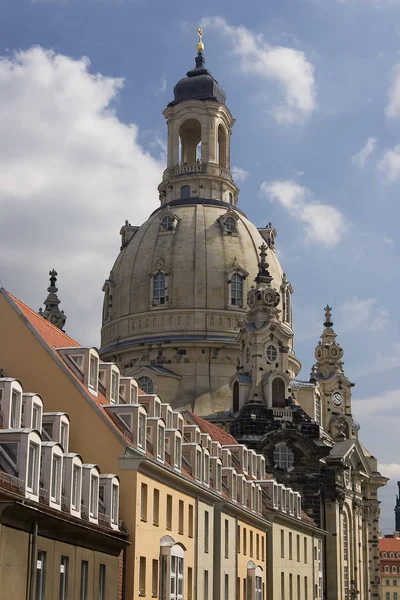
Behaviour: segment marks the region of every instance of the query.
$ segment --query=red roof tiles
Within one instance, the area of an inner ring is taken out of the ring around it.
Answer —
[[[217,441],[222,445],[228,445],[239,444],[234,437],[208,421],[197,415],[188,411],[187,413],[190,417],[193,423],[199,427],[203,433],[209,434],[213,441]]]

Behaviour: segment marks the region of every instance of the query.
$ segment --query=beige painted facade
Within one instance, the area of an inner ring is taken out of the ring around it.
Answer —
[[[237,543],[236,541],[238,563],[236,588],[237,596],[237,600],[256,600],[255,590],[261,590],[264,598],[270,598],[273,596],[266,595],[267,585],[266,541],[266,536],[272,531],[268,527],[268,534],[266,528],[256,527],[247,521],[238,518],[237,525]],[[251,592],[249,591],[248,586],[251,586]],[[260,580],[256,582],[256,577]]]
[[[80,588],[82,561],[86,561],[88,565],[88,591],[87,600],[97,600],[99,596],[99,576],[100,564],[105,570],[105,599],[117,600],[118,596],[119,568],[119,558],[102,552],[90,550],[39,536],[37,542],[37,552],[44,552],[45,588],[43,600],[53,600],[59,597],[61,557],[66,557],[68,561],[68,594],[65,600],[77,600],[80,596]],[[0,600],[24,600],[27,596],[27,585],[29,574],[29,563],[28,559],[30,551],[31,537],[28,532],[5,526],[0,524]]]
[[[196,546],[197,564],[196,597],[200,599],[208,598],[209,599],[213,598],[214,566],[215,518],[214,505],[200,500],[197,503],[197,527]]]
[[[268,541],[269,563],[274,565],[270,572],[270,578],[268,584],[268,591],[274,600],[311,600],[323,598],[322,563],[323,559],[324,537],[318,530],[311,530],[295,524],[292,520],[286,519],[278,516],[273,522],[272,533]]]

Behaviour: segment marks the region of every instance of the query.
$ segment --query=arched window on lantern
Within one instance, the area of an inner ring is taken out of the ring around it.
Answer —
[[[199,155],[198,146],[201,150],[201,139],[202,135],[200,122],[197,119],[191,118],[184,121],[181,125],[179,130],[180,144],[180,162],[185,165],[195,165],[196,162]]]
[[[286,395],[285,382],[281,377],[275,377],[272,382],[272,408],[285,408],[285,399]]]
[[[235,413],[239,411],[239,385],[238,381],[235,381],[233,385],[233,403],[232,407],[233,413]]]
[[[222,124],[219,124],[218,129],[218,162],[220,166],[224,168],[228,168],[227,161],[227,134],[225,129]]]

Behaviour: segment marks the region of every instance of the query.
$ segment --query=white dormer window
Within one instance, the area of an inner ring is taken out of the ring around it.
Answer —
[[[35,403],[33,403],[32,410],[32,428],[37,430],[39,431],[41,430],[42,410],[41,406]]]
[[[118,374],[114,371],[112,371],[111,378],[111,401],[117,403],[118,403],[119,397],[119,378]]]
[[[0,409],[1,412],[0,417],[0,425],[2,425],[4,429],[19,429],[21,426],[22,404],[22,396],[23,390],[21,384],[17,379],[7,378],[0,378],[0,384],[1,396],[0,400],[1,404]]]
[[[60,441],[62,448],[63,446],[64,453],[68,453],[69,431],[69,427],[68,423],[64,422],[61,423],[60,432]]]
[[[60,503],[61,499],[61,483],[62,461],[62,457],[56,454],[53,457],[52,463],[51,486],[51,491],[50,496],[51,500],[55,502]]]
[[[183,434],[184,430],[184,419],[181,413],[175,412],[173,414],[173,428],[177,429],[178,430]]]
[[[196,452],[196,471],[195,476],[197,480],[201,481],[202,475],[202,453],[200,449],[199,448]]]
[[[35,495],[38,495],[39,479],[40,453],[40,445],[32,441],[29,444],[28,458],[27,475],[27,479],[26,483],[27,487],[27,491]]]
[[[89,388],[91,388],[96,392],[97,392],[98,386],[98,379],[99,361],[97,357],[92,354],[91,354],[90,358],[89,375]]]
[[[139,397],[140,404],[144,406],[146,410],[149,417],[160,418],[161,416],[161,401],[159,397],[155,395],[148,394],[148,395]],[[140,378],[138,381],[140,382]]]
[[[136,404],[138,401],[138,386],[137,382],[134,378],[128,377],[120,377],[119,394],[120,398],[119,402],[122,402],[126,404]]]
[[[96,465],[90,464],[84,464],[82,467],[82,511],[87,519],[91,522],[98,523],[99,492],[99,469]]]
[[[113,363],[99,363],[99,380],[105,390],[105,395],[109,402],[115,404],[120,404],[119,395],[119,388],[120,372],[117,366]]]
[[[166,426],[167,429],[171,429],[173,426],[173,410],[170,404],[165,403],[161,405],[161,415],[165,422]]]
[[[12,393],[11,404],[10,423],[10,427],[14,429],[20,428],[21,420],[21,395],[22,394],[13,389]]]
[[[180,470],[181,469],[182,455],[182,439],[176,435],[175,440],[175,450],[174,463],[174,467]]]
[[[204,462],[203,479],[204,483],[208,486],[209,485],[210,475],[210,457],[208,451],[204,450]]]
[[[222,490],[222,464],[220,459],[216,457],[211,457],[210,462],[211,460],[211,470],[212,484],[216,490],[216,491],[221,492]]]
[[[119,486],[114,483],[112,486],[112,506],[111,517],[112,523],[118,525],[119,515]]]
[[[157,457],[159,460],[164,461],[165,459],[165,430],[163,426],[162,425],[158,425],[157,432]]]
[[[146,448],[146,431],[147,425],[146,421],[147,421],[146,415],[141,412],[139,413],[138,424],[138,447],[145,450]]]
[[[90,483],[90,505],[89,509],[91,518],[97,518],[98,514],[98,510],[99,488],[99,477],[93,474],[92,473]]]
[[[62,484],[63,462],[63,451],[59,443],[53,442],[44,442],[41,446],[41,487],[45,490],[46,498],[51,508],[61,510],[61,492]]]
[[[82,472],[82,468],[78,465],[73,464],[72,492],[71,503],[73,509],[78,510],[80,507],[81,488]]]

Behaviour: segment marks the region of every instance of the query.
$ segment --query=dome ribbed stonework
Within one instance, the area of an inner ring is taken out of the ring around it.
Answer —
[[[240,321],[245,317],[246,295],[258,271],[258,248],[264,241],[262,235],[241,211],[225,203],[201,199],[190,199],[183,201],[172,202],[170,206],[160,208],[138,229],[119,255],[108,280],[112,286],[112,300],[104,314],[101,355],[105,360],[115,356],[123,371],[133,373],[146,366],[172,372],[182,378],[176,391],[175,405],[192,407],[203,414],[226,408],[230,402],[228,382],[236,366],[240,353],[236,342]],[[152,306],[151,273],[161,268],[168,276],[168,297],[166,305]],[[243,294],[243,307],[230,306],[229,289],[229,274],[237,270],[245,275]],[[280,292],[284,274],[275,253],[271,250],[268,256],[274,288]],[[223,228],[223,219],[227,216],[236,219],[236,232],[227,235]],[[175,229],[168,231],[163,230],[162,223],[165,216],[175,221]]]

